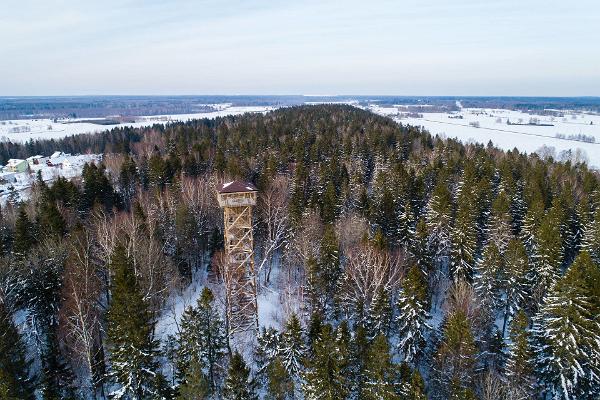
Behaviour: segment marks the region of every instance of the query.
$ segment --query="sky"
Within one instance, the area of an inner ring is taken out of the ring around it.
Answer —
[[[600,96],[600,1],[596,0],[394,0],[303,1],[155,0],[0,0],[0,96],[36,95],[183,94],[301,94],[458,95]]]

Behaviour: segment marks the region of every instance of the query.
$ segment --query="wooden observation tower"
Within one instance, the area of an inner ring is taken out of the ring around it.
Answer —
[[[222,273],[225,285],[226,295],[226,309],[230,336],[235,334],[253,329],[258,329],[258,321],[256,291],[256,279],[254,265],[253,236],[252,225],[252,207],[256,205],[257,189],[253,184],[239,181],[223,183],[217,188],[219,206],[224,209],[224,231],[225,263]]]

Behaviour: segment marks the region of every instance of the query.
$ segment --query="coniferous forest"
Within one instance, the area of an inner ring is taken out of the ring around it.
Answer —
[[[596,399],[600,397],[600,175],[583,164],[574,165],[486,145],[460,144],[348,105],[295,106],[267,113],[109,131],[51,141],[0,144],[1,160],[55,151],[104,153],[103,164],[85,166],[81,179],[36,182],[28,200],[2,206],[0,226],[0,398],[5,399],[410,399]],[[228,340],[223,284],[223,215],[216,199],[216,184],[235,179],[253,182],[259,190],[254,216],[255,261],[258,277],[260,331],[243,341]]]

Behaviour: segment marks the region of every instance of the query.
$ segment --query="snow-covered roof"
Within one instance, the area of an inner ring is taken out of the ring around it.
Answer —
[[[25,162],[25,160],[21,159],[9,159],[7,163],[7,166],[15,166],[23,162]]]
[[[217,188],[218,193],[228,193],[249,192],[255,192],[258,190],[253,184],[249,182],[237,181],[233,181],[224,183]]]
[[[50,157],[52,159],[62,156],[64,153],[60,151],[57,151],[53,153]]]

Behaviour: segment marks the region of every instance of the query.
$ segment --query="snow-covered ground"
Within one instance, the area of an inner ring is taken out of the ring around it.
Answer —
[[[249,113],[262,113],[275,109],[271,106],[233,106],[228,103],[210,105],[218,111],[202,113],[170,115],[144,116],[134,117],[135,122],[126,122],[114,125],[103,125],[85,121],[100,120],[104,118],[94,118],[59,120],[55,122],[50,119],[36,119],[8,120],[0,121],[0,141],[24,142],[33,139],[55,139],[81,133],[97,133],[117,127],[140,127],[149,126],[159,123],[177,122],[181,121],[185,122],[193,119],[212,118]]]
[[[564,111],[564,116],[559,117],[535,115],[504,109],[493,109],[467,108],[455,113],[421,113],[419,117],[407,115],[407,110],[400,105],[395,107],[383,107],[372,104],[366,108],[378,114],[389,116],[400,123],[423,127],[433,134],[441,134],[451,138],[456,138],[464,142],[474,142],[486,144],[491,140],[495,146],[505,150],[510,150],[516,147],[520,151],[531,153],[538,151],[542,146],[553,147],[558,157],[561,152],[571,150],[574,154],[578,148],[584,152],[590,165],[596,168],[600,167],[600,115],[578,112]],[[583,135],[595,138],[595,143],[591,143],[567,139],[571,136]],[[529,125],[531,119],[536,119],[538,125]],[[555,136],[562,135],[564,140]],[[511,124],[506,123],[510,120]]]
[[[99,163],[103,156],[94,154],[86,155],[65,155],[58,157],[62,165],[56,166],[49,166],[45,163],[37,165],[31,165],[28,172],[15,173],[9,172],[4,172],[0,173],[0,204],[5,204],[10,197],[23,200],[27,199],[29,195],[29,190],[36,179],[38,171],[41,171],[42,179],[46,182],[50,182],[59,177],[63,177],[69,179],[75,177],[80,176],[84,165],[87,163]],[[57,163],[57,159],[51,161]]]

